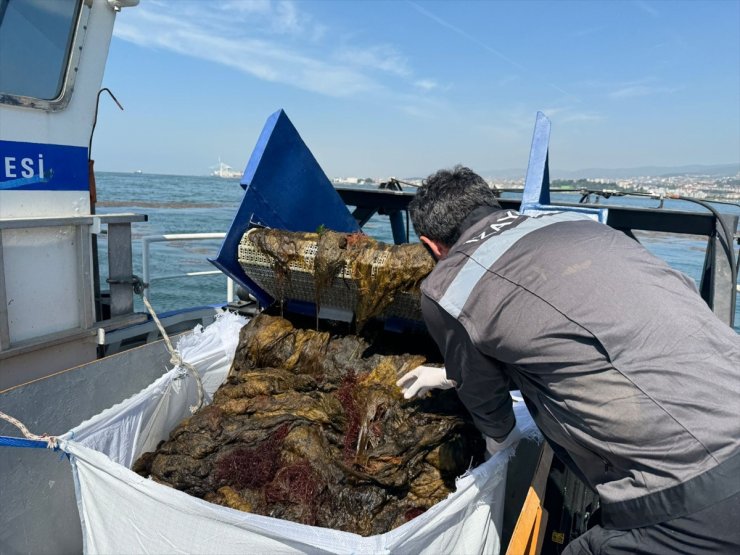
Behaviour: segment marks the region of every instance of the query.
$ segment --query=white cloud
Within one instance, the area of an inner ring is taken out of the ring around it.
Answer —
[[[432,80],[428,79],[417,80],[414,84],[416,87],[426,91],[431,91],[435,89],[439,88],[438,83]]]
[[[427,92],[437,87],[435,81],[416,77],[406,57],[391,44],[356,45],[337,51],[335,46],[324,44],[328,28],[303,10],[299,3],[287,1],[272,2],[265,0],[234,0],[220,3],[183,0],[173,2],[151,0],[125,12],[118,20],[114,32],[115,37],[146,48],[162,49],[224,65],[263,80],[286,85],[333,97],[345,97],[363,94],[380,96],[400,102],[408,102],[408,92],[418,87]],[[389,82],[389,76],[397,79]]]
[[[433,95],[427,94],[418,94],[410,93],[398,95],[395,101],[395,107],[400,111],[414,118],[430,120],[433,119],[446,119],[450,117],[452,106]]]
[[[454,32],[487,51],[493,54],[504,61],[520,70],[526,70],[526,68],[500,51],[483,42],[474,36],[462,29],[454,25],[440,17],[413,1],[409,1],[410,5],[415,8],[418,12],[442,26]]]
[[[219,6],[221,10],[225,11],[249,14],[257,13],[262,14],[270,13],[271,7],[271,2],[268,0],[232,0],[224,2]]]
[[[520,80],[520,75],[516,74],[511,74],[500,77],[495,83],[497,87],[503,87],[509,84]]]
[[[275,1],[265,0],[231,0],[223,2],[215,2],[211,0],[207,5],[221,15],[223,24],[229,20],[235,23],[239,22],[254,25],[250,30],[272,33],[272,34],[298,36],[310,38],[323,34],[323,26],[315,21],[309,14],[299,11],[298,7],[294,2],[286,0]],[[192,2],[202,12],[204,2]],[[180,4],[183,0],[177,3],[179,9]]]
[[[642,97],[660,94],[671,94],[680,90],[680,87],[655,86],[642,84],[634,84],[619,88],[609,93],[608,96],[613,99],[618,99]]]
[[[302,53],[300,48],[293,48],[284,41],[267,36],[255,36],[248,32],[254,26],[245,24],[244,19],[270,17],[276,13],[279,30],[273,32],[301,34],[304,30],[299,23],[299,15],[295,8],[279,8],[275,10],[266,10],[261,3],[246,3],[241,11],[230,13],[230,19],[226,19],[222,10],[210,10],[211,3],[178,3],[177,15],[171,15],[165,4],[144,4],[128,12],[117,23],[114,36],[143,47],[163,49],[229,66],[245,73],[267,81],[282,83],[329,96],[345,96],[368,90],[381,89],[381,85],[355,69],[344,64],[335,64]]]
[[[280,33],[286,34],[302,32],[304,27],[304,23],[300,18],[297,9],[294,4],[287,2],[280,2],[276,5],[275,14],[276,16],[273,21],[273,29]]]
[[[665,94],[672,94],[685,88],[680,85],[669,86],[661,83],[659,79],[653,76],[648,76],[642,78],[629,81],[585,81],[580,83],[580,86],[595,89],[610,99],[623,99],[634,98]]]
[[[389,45],[375,45],[365,48],[342,48],[336,56],[338,60],[354,65],[371,69],[380,70],[395,75],[403,77],[410,76],[412,72],[409,68],[407,59],[395,50],[395,48]]]
[[[480,40],[475,36],[461,28],[438,16],[414,1],[408,0],[408,2],[416,11],[440,25],[457,34],[507,63],[511,66],[525,73],[533,73],[528,68],[505,54],[501,51]],[[553,83],[547,83],[550,87],[567,97],[573,100],[580,101],[577,97]]]
[[[660,14],[657,9],[656,9],[647,2],[643,0],[636,0],[632,3],[635,5],[641,10],[646,13],[655,18],[658,18]]]
[[[600,114],[592,112],[571,112],[563,115],[558,121],[563,123],[580,122],[600,122],[606,120],[606,117]]]
[[[602,121],[606,118],[602,115],[595,112],[579,110],[572,106],[561,106],[559,107],[551,107],[545,108],[541,111],[552,120],[556,120],[560,124],[576,122],[595,122]]]

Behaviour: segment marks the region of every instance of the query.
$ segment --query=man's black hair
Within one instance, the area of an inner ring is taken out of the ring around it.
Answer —
[[[457,165],[452,170],[442,169],[428,177],[409,204],[409,213],[418,237],[422,235],[451,247],[459,238],[463,230],[459,228],[467,216],[478,207],[489,206],[495,208],[500,208],[495,192],[484,179],[465,166]]]

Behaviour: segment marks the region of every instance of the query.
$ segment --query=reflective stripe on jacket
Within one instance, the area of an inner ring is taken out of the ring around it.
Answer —
[[[565,449],[580,473],[601,496],[604,526],[627,529],[656,523],[695,512],[740,491],[740,337],[714,315],[698,294],[693,282],[622,233],[574,213],[550,213],[531,218],[512,211],[487,210],[467,230],[422,285],[422,309],[429,330],[442,351],[449,378],[456,380],[459,394],[483,434],[503,439],[515,424],[508,389],[520,389],[537,424],[550,441]]]

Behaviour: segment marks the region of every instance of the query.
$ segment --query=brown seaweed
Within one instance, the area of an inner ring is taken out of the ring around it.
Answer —
[[[271,261],[278,288],[278,299],[282,305],[285,298],[285,290],[290,274],[290,265],[300,258],[303,252],[302,248],[305,242],[314,239],[315,234],[297,233],[289,233],[279,230],[260,228],[254,228],[249,231],[249,240]]]
[[[314,278],[316,297],[317,315],[321,304],[321,296],[323,291],[332,285],[338,274],[345,264],[345,252],[347,248],[347,236],[344,234],[326,230],[318,234],[317,245],[317,249],[314,261]]]
[[[214,395],[214,403],[183,421],[154,453],[143,454],[133,467],[138,473],[211,502],[249,512],[366,535],[384,533],[429,509],[454,490],[454,478],[480,461],[484,445],[453,391],[439,392],[420,400],[405,401],[395,383],[399,376],[426,360],[417,354],[369,355],[368,342],[357,336],[330,337],[328,333],[296,328],[283,318],[261,314],[242,329],[238,350],[228,379]]]
[[[418,296],[419,283],[433,270],[434,261],[426,249],[419,243],[412,244],[392,245],[379,242],[362,233],[346,234],[325,230],[320,233],[291,232],[271,229],[254,229],[249,231],[248,240],[272,262],[278,286],[277,294],[281,303],[285,300],[286,287],[291,277],[291,265],[300,266],[299,259],[315,246],[314,266],[303,270],[313,272],[314,295],[317,315],[325,292],[342,273],[355,281],[358,290],[354,310],[357,329],[361,330],[367,321],[382,314],[395,300],[399,293],[408,292]]]

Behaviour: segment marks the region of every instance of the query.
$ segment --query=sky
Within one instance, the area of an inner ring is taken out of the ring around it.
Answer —
[[[97,170],[206,175],[220,159],[239,170],[244,168],[268,116],[282,107],[328,176],[416,177],[460,163],[486,175],[509,169],[526,168],[536,112],[541,110],[551,119],[550,164],[553,177],[560,170],[739,163],[740,159],[740,0],[674,2],[666,0],[534,1],[394,1],[144,0],[118,14],[103,84],[111,89],[125,109],[121,113],[111,100],[102,99],[93,149]]]

